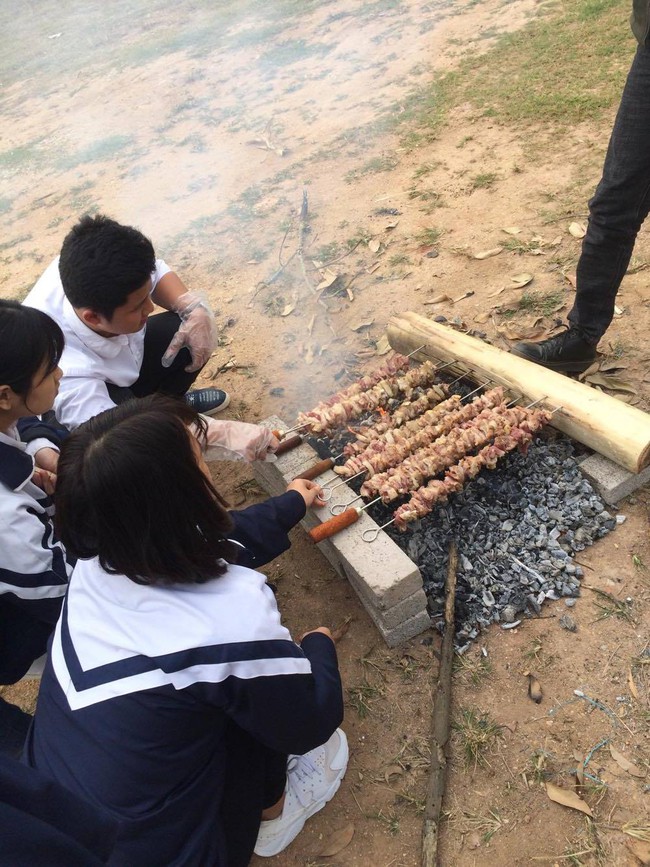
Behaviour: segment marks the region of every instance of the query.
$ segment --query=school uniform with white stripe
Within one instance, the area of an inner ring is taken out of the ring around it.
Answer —
[[[34,661],[45,652],[48,640],[59,614],[72,566],[67,560],[64,549],[55,539],[52,524],[53,506],[50,498],[30,480],[34,470],[34,454],[41,448],[55,445],[48,439],[53,432],[34,418],[33,424],[25,423],[24,427],[33,438],[29,444],[22,442],[15,426],[0,435],[0,685],[14,684],[24,676]],[[19,753],[31,718],[17,707],[0,698],[0,752]]]
[[[307,636],[299,647],[282,624],[273,594],[263,575],[242,566],[230,565],[224,574],[203,584],[157,586],[139,585],[120,575],[109,575],[95,559],[77,563],[43,677],[37,711],[25,753],[27,763],[120,820],[121,828],[111,864],[170,867],[243,867],[251,857],[262,809],[277,800],[283,791],[286,754],[302,754],[325,742],[340,724],[344,711],[334,643],[320,632]]]

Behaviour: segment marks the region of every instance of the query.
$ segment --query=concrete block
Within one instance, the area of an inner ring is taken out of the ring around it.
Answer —
[[[390,647],[394,647],[418,635],[427,630],[431,627],[431,621],[426,611],[418,614],[392,629],[387,629],[382,623],[375,620],[375,622],[386,643]]]
[[[352,526],[319,544],[320,549],[340,576],[347,578],[387,642],[392,646],[417,634],[430,625],[420,571],[416,564],[382,531],[372,543],[365,542],[362,537],[365,530],[377,530],[377,525],[364,511]],[[277,495],[284,491],[288,482],[319,459],[315,450],[308,445],[303,444],[272,462],[254,465],[255,477],[270,495]],[[307,530],[332,517],[331,506],[337,504],[349,504],[357,495],[344,483],[335,488],[331,499],[323,510],[310,510],[302,523]],[[319,482],[324,485],[331,481],[337,484],[342,480],[332,470],[319,477]],[[262,422],[266,427],[282,429],[287,426],[277,417],[271,417]]]
[[[609,504],[614,505],[619,501],[650,481],[650,466],[638,474],[631,473],[600,454],[595,453],[584,460],[580,463],[580,468],[585,477],[589,480],[599,494]]]

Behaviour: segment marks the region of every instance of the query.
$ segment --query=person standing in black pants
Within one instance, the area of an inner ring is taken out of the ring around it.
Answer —
[[[589,204],[589,221],[577,270],[577,284],[575,302],[568,316],[569,325],[566,330],[544,341],[517,343],[512,350],[513,354],[561,372],[581,372],[587,369],[597,357],[597,345],[612,321],[617,292],[628,267],[638,233],[650,210],[650,4],[646,0],[635,0],[631,21],[632,29],[639,43],[624,89],[608,147],[602,177]]]

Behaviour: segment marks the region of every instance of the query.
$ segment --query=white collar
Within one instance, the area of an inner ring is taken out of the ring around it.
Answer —
[[[97,355],[104,358],[115,358],[128,343],[128,335],[118,335],[109,338],[101,335],[89,328],[77,315],[68,299],[64,296],[63,305],[63,316],[69,328],[86,347]]]

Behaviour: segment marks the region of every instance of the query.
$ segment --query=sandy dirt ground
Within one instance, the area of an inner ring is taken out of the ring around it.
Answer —
[[[381,361],[385,323],[391,314],[410,309],[481,331],[503,349],[520,337],[547,335],[571,304],[579,242],[568,225],[585,223],[587,198],[597,181],[613,115],[559,132],[506,126],[462,103],[453,107],[447,125],[413,147],[395,123],[434,74],[489,51],[500,34],[521,28],[540,12],[534,0],[426,2],[413,0],[255,3],[117,2],[98,8],[33,0],[17,10],[0,9],[3,37],[0,168],[0,294],[21,299],[58,250],[68,228],[85,212],[103,212],[142,229],[189,287],[208,291],[221,329],[220,345],[201,377],[232,392],[231,417],[254,422],[274,413],[288,420]],[[456,667],[452,716],[457,725],[471,710],[486,730],[487,749],[479,761],[467,760],[463,731],[454,731],[441,844],[443,867],[540,864],[635,865],[649,827],[650,681],[647,651],[650,587],[647,490],[618,506],[628,520],[582,556],[586,586],[573,612],[579,628],[571,634],[557,624],[565,603],[548,604],[540,617],[510,631],[489,629]],[[291,550],[268,567],[286,623],[295,635],[318,625],[336,626],[352,618],[339,647],[351,760],[341,791],[286,851],[268,863],[292,867],[410,867],[419,863],[432,701],[440,639],[433,632],[388,651],[352,591],[297,527]],[[600,347],[626,387],[616,395],[649,409],[647,239],[642,233],[619,299],[619,312]],[[249,467],[214,465],[215,481],[234,506],[260,498]],[[548,800],[545,782],[571,789],[575,767],[589,754],[592,776],[581,790],[594,818]],[[5,689],[3,694],[33,708],[37,681]],[[545,696],[538,706],[527,697],[527,669],[536,672]],[[530,277],[534,303],[520,308],[522,273]],[[499,247],[500,254],[477,260],[474,254]],[[620,601],[603,605],[602,589]]]

